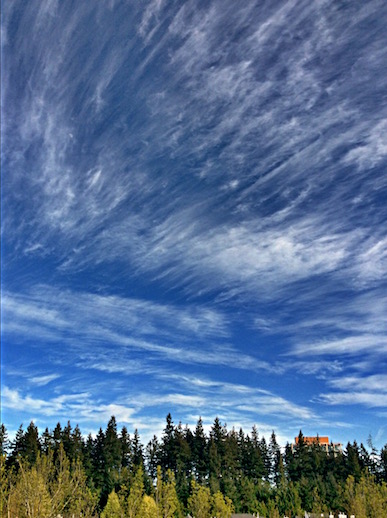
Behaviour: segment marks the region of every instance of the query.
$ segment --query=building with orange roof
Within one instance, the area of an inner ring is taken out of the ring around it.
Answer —
[[[303,440],[304,444],[310,447],[313,445],[317,445],[319,446],[328,453],[332,452],[335,453],[342,453],[342,443],[336,443],[330,442],[328,436],[316,436],[303,436]],[[295,442],[292,446],[293,450],[299,443],[299,436],[295,438]]]

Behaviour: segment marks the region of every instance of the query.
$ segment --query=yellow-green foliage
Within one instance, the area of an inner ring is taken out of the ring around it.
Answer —
[[[127,500],[127,514],[128,518],[141,518],[141,508],[143,500],[144,490],[144,485],[143,480],[144,476],[143,469],[139,467],[134,478]]]
[[[188,500],[188,508],[191,515],[195,518],[207,518],[210,516],[211,504],[211,496],[209,488],[202,486],[198,485],[195,481],[192,481],[192,493]]]
[[[178,514],[179,514],[180,506],[176,491],[176,486],[175,477],[172,471],[168,469],[166,476],[166,480],[163,480],[161,468],[158,465],[157,473],[156,500],[160,515],[161,518],[171,518]]]
[[[232,501],[228,497],[223,495],[219,490],[213,495],[212,500],[212,509],[211,516],[215,518],[230,518],[232,513],[234,512],[234,507]]]
[[[352,514],[356,516],[356,518],[379,518],[387,516],[387,486],[385,483],[377,484],[373,476],[366,474],[361,477],[360,482],[356,483],[353,476],[349,476],[346,482],[344,493],[344,497],[346,505],[346,510],[348,514]]]
[[[119,498],[115,491],[114,490],[109,494],[108,498],[107,503],[102,513],[101,514],[101,518],[121,518],[124,516],[123,513],[120,503]]]
[[[72,468],[61,446],[55,464],[52,453],[42,456],[38,455],[35,464],[30,467],[26,460],[18,459],[18,475],[9,474],[8,479],[8,486],[5,490],[8,498],[3,500],[2,516],[7,512],[9,517],[28,518],[48,518],[59,515],[81,516],[85,518],[94,516],[96,504],[96,497],[87,486],[86,479],[82,466],[77,461]]]
[[[141,517],[144,518],[159,518],[160,516],[158,508],[154,498],[148,495],[144,495],[143,498],[141,506]]]

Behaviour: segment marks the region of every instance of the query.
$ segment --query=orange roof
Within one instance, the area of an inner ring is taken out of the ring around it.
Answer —
[[[314,437],[303,437],[305,445],[306,444],[312,444],[317,442],[319,444],[324,444],[329,445],[329,439],[327,436],[321,437],[316,437],[318,436]],[[299,440],[299,439],[297,436],[295,439],[295,443],[298,444]]]

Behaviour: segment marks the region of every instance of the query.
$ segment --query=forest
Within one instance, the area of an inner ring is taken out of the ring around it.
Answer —
[[[216,418],[208,434],[204,433],[203,422],[199,419],[194,430],[180,423],[176,425],[168,413],[162,437],[154,436],[146,445],[142,444],[137,429],[131,435],[125,426],[119,431],[115,417],[111,417],[105,429],[100,428],[96,435],[83,436],[78,425],[73,428],[69,421],[64,427],[59,422],[53,430],[46,429],[41,433],[32,421],[25,430],[22,424],[11,442],[4,424],[0,429],[1,451],[1,490],[0,515],[9,518],[91,517],[112,518],[181,518],[189,515],[195,518],[230,518],[232,513],[254,513],[267,518],[304,516],[304,511],[319,513],[327,512],[352,514],[359,518],[381,518],[387,516],[387,444],[379,451],[374,447],[370,438],[366,445],[348,442],[343,451],[326,453],[318,444],[308,445],[300,431],[296,446],[279,447],[274,430],[268,440],[260,436],[256,426],[247,434],[242,430],[229,429]]]

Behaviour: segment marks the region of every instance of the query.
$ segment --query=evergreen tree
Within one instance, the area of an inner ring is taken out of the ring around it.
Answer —
[[[387,444],[381,449],[380,456],[381,461],[380,464],[381,465],[380,472],[380,476],[381,480],[387,483]]]
[[[66,426],[63,429],[61,434],[61,438],[60,440],[66,454],[66,455],[71,462],[74,458],[74,447],[72,439],[72,427],[70,421],[68,421]]]
[[[102,508],[106,505],[108,496],[111,491],[110,484],[106,484],[107,478],[106,468],[105,464],[104,445],[104,433],[101,427],[96,437],[92,444],[93,444],[92,455],[92,479],[94,483],[95,487],[100,488],[101,491],[100,496],[100,505]]]
[[[262,437],[262,438],[259,443],[260,454],[262,459],[263,467],[263,475],[264,479],[269,481],[270,479],[271,461],[267,444],[265,437]]]
[[[127,467],[131,466],[132,462],[132,446],[131,439],[126,427],[124,426],[121,431],[120,437],[121,461],[121,467]]]
[[[59,446],[62,441],[62,428],[60,423],[58,422],[56,426],[53,431],[53,439],[54,445],[53,443],[54,449],[54,451],[57,452],[59,448]]]
[[[246,476],[254,481],[255,484],[258,484],[258,481],[261,480],[265,472],[264,463],[262,456],[261,449],[258,432],[255,426],[253,426],[251,434],[251,439],[248,435],[245,442],[244,453],[243,470]]]
[[[152,439],[148,443],[146,447],[146,453],[145,453],[147,469],[149,476],[154,480],[157,476],[157,468],[160,463],[160,457],[161,453],[160,448],[157,437],[154,435]]]
[[[235,503],[237,511],[243,513],[252,513],[256,511],[258,507],[258,501],[256,493],[256,483],[251,479],[243,475],[238,482],[238,498]]]
[[[24,450],[21,456],[25,457],[30,464],[34,464],[36,460],[38,454],[41,450],[41,446],[39,438],[39,434],[37,426],[31,421],[24,435],[23,442],[23,448]]]
[[[114,489],[116,485],[118,490],[118,480],[121,467],[122,452],[121,447],[121,442],[118,437],[116,420],[114,416],[112,416],[109,421],[106,430],[104,434],[103,445],[104,469],[105,471],[105,492],[108,494]]]
[[[268,468],[269,474],[269,479],[271,483],[278,483],[281,477],[279,470],[279,465],[282,458],[279,445],[278,445],[275,433],[273,429],[270,439],[268,448],[269,470]]]
[[[84,444],[83,449],[82,461],[88,480],[94,480],[94,460],[95,462],[94,453],[94,442],[92,437],[90,433],[89,433]]]
[[[41,451],[45,454],[46,454],[51,450],[53,450],[54,444],[53,434],[49,431],[48,427],[47,426],[41,436]]]
[[[282,479],[276,491],[276,502],[277,508],[281,516],[285,515],[288,516],[296,516],[301,514],[301,499],[296,486],[292,482],[288,482]]]
[[[74,429],[71,435],[72,449],[72,456],[71,460],[74,461],[78,459],[83,460],[84,449],[85,447],[83,438],[78,424],[77,424]]]
[[[12,441],[11,445],[12,449],[7,464],[11,466],[18,467],[17,462],[18,457],[24,455],[25,451],[25,438],[24,440],[25,433],[23,429],[23,425],[21,424],[16,432],[14,441]]]
[[[132,459],[133,469],[138,469],[139,467],[144,468],[144,460],[143,447],[141,443],[140,436],[137,429],[135,429],[135,430],[132,442]]]
[[[161,457],[161,464],[164,474],[169,469],[176,473],[176,449],[175,440],[174,427],[171,414],[169,412],[166,418],[166,425],[163,432],[162,442]]]
[[[345,452],[346,476],[352,475],[357,483],[359,481],[362,473],[360,455],[358,446],[356,442],[352,444],[348,442]]]
[[[206,438],[204,432],[202,418],[199,416],[193,437],[193,464],[194,472],[196,479],[201,484],[205,479],[208,473],[207,452],[207,443]]]
[[[187,440],[187,430],[183,430],[181,423],[179,423],[174,432],[174,443],[175,449],[176,469],[175,473],[176,481],[176,488],[179,499],[185,506],[189,493],[190,484],[192,468],[191,455],[191,450]]]

